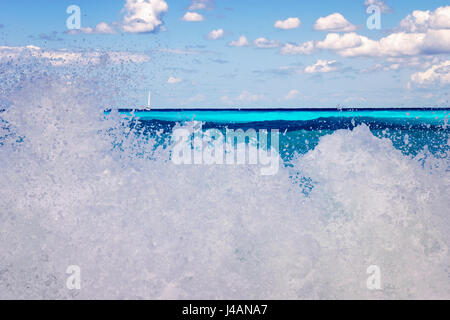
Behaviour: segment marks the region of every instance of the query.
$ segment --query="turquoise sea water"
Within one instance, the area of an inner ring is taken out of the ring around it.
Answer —
[[[122,111],[123,114],[132,115],[142,120],[186,121],[192,120],[219,123],[242,123],[266,121],[304,121],[321,119],[326,118],[359,118],[382,119],[399,119],[407,121],[417,119],[435,123],[440,121],[444,121],[450,110],[441,109],[439,110],[406,110],[408,109],[396,110],[392,110],[174,110],[132,111],[126,110]]]
[[[171,133],[173,128],[177,124],[183,124],[195,121],[202,123],[203,129],[217,128],[222,130],[231,129],[256,129],[277,129],[281,132],[280,141],[281,155],[285,160],[289,160],[296,154],[303,154],[315,148],[321,137],[331,134],[337,130],[344,129],[349,130],[360,125],[367,125],[375,136],[382,138],[389,138],[395,147],[405,154],[414,156],[423,151],[428,151],[437,156],[447,153],[449,139],[448,120],[450,109],[412,109],[350,110],[330,110],[321,109],[317,110],[305,109],[283,110],[279,109],[269,110],[216,110],[209,109],[205,110],[153,110],[149,111],[137,110],[119,110],[120,114],[126,118],[135,120],[134,124],[144,132],[153,138],[158,139],[163,143]],[[162,128],[163,134],[159,134]]]

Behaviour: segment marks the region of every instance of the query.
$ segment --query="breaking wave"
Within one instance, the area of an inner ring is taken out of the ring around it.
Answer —
[[[0,298],[63,299],[117,298],[170,299],[339,299],[450,298],[449,246],[450,240],[450,174],[448,153],[438,158],[425,150],[417,156],[409,156],[394,147],[391,139],[376,137],[364,123],[353,129],[343,129],[321,137],[316,146],[294,158],[274,176],[261,176],[258,166],[177,166],[170,161],[170,148],[160,146],[155,139],[145,139],[133,131],[129,121],[114,113],[105,119],[102,102],[89,86],[73,81],[32,79],[13,91],[3,92],[4,111],[0,112]],[[81,269],[81,290],[69,291],[66,286],[68,265],[78,265]],[[377,264],[381,271],[382,290],[367,290],[367,267]]]

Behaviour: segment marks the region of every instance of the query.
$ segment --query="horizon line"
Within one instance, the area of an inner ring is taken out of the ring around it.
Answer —
[[[297,108],[299,107],[291,108],[287,107],[265,108],[219,108],[221,107],[213,108],[200,108],[196,107],[194,108],[153,108],[150,110],[146,109],[124,108],[112,109],[110,108],[105,110],[105,112],[111,112],[112,110],[116,110],[120,112],[150,112],[159,111],[172,112],[195,111],[391,111],[400,110],[431,111],[441,111],[450,110],[450,107],[394,107],[388,108],[384,107],[376,108],[367,108],[369,107],[360,108],[356,107],[356,108],[349,107],[339,108],[334,107],[326,108],[321,107],[319,108]]]

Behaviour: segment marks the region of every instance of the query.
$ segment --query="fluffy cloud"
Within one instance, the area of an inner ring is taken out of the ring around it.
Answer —
[[[115,30],[110,26],[106,23],[104,22],[102,22],[98,24],[95,29],[96,33],[105,34],[111,34],[115,33]]]
[[[281,54],[286,55],[308,54],[314,53],[315,47],[314,41],[309,41],[298,45],[294,44],[288,43],[283,46],[281,50]]]
[[[450,52],[450,30],[430,30],[426,33],[406,33],[404,32],[394,33],[379,40],[372,40],[363,36],[359,36],[361,42],[359,46],[338,51],[339,54],[345,57],[367,56],[376,57],[390,57],[411,56],[423,54],[448,53]],[[339,42],[334,45],[339,46]]]
[[[400,22],[400,30],[407,32],[426,32],[430,29],[450,29],[450,6],[443,7],[437,8],[434,12],[417,10],[415,11]]]
[[[176,84],[181,82],[182,80],[181,78],[171,77],[170,76],[167,82],[169,84]]]
[[[450,53],[450,6],[437,8],[434,12],[426,11],[415,11],[400,23],[400,29],[378,40],[372,40],[365,36],[361,36],[354,32],[347,32],[355,28],[339,14],[334,14],[325,18],[318,19],[315,26],[316,30],[336,29],[340,29],[345,34],[335,33],[329,33],[323,41],[309,41],[298,45],[288,43],[283,46],[281,53],[285,55],[306,54],[310,54],[316,50],[332,50],[344,57],[358,57],[362,56],[384,58],[407,57],[421,56]]]
[[[336,60],[330,60],[332,61],[324,60],[318,60],[314,65],[308,66],[304,69],[305,73],[326,73],[336,71],[338,67],[338,64]]]
[[[441,85],[445,85],[450,84],[450,59],[439,64],[433,66],[427,70],[423,72],[419,72],[411,75],[411,80],[408,86],[411,86],[411,84],[415,84],[419,86]]]
[[[450,53],[450,29],[444,30],[428,30],[426,34],[423,42],[421,45],[421,49],[422,53],[427,54],[431,54]]]
[[[260,48],[275,48],[279,46],[279,42],[274,40],[269,40],[265,38],[262,37],[255,40],[254,40],[253,44],[254,42],[255,47]]]
[[[191,22],[200,22],[204,20],[204,17],[202,15],[195,12],[188,12],[183,16],[182,20],[184,21]]]
[[[300,93],[299,91],[294,89],[295,90],[290,90],[284,98],[284,100],[292,100],[296,98],[297,98]]]
[[[356,27],[348,21],[339,13],[335,13],[326,17],[322,17],[317,20],[314,26],[314,29],[320,31],[344,32],[356,31]]]
[[[82,65],[108,63],[118,64],[123,63],[142,63],[147,62],[151,59],[147,55],[141,54],[131,53],[123,51],[117,51],[101,52],[97,51],[85,52],[78,52],[66,50],[45,50],[35,46],[17,47],[0,46],[0,62],[15,60],[37,59],[48,63],[53,66],[75,65]]]
[[[71,30],[66,33],[70,34],[112,34],[116,33],[115,27],[119,25],[123,32],[136,33],[152,32],[162,27],[162,15],[168,11],[168,4],[163,0],[126,0],[124,8],[122,10],[124,13],[123,21],[121,23],[115,22],[111,24],[104,22],[99,23],[95,28],[88,27],[77,30]]]
[[[207,38],[212,40],[216,40],[222,38],[224,35],[224,30],[222,29],[218,29],[216,30],[212,30],[212,31],[208,33]]]
[[[234,41],[231,41],[228,45],[232,47],[239,47],[248,46],[249,44],[248,40],[247,39],[244,35],[241,35],[238,40]]]
[[[288,30],[289,29],[294,29],[299,27],[301,23],[300,19],[295,17],[296,18],[289,18],[285,20],[279,20],[275,22],[274,27],[280,29]]]
[[[66,33],[71,34],[81,34],[79,33],[86,34],[115,34],[116,30],[105,22],[101,22],[94,28],[86,27],[88,28],[82,28],[78,30],[74,29],[75,30],[70,30]]]
[[[333,33],[327,34],[325,40],[317,42],[316,45],[317,48],[321,49],[340,50],[350,48],[354,48],[360,46],[362,43],[361,36],[357,35],[358,34],[351,32],[353,33],[346,33],[341,35],[337,33]]]
[[[123,21],[122,28],[124,32],[136,33],[151,32],[155,30],[162,25],[162,15],[168,11],[168,4],[163,0],[126,0],[124,11],[126,12]]]

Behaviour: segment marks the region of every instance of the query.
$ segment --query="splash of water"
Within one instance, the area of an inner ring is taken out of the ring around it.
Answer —
[[[450,235],[448,209],[450,204],[448,158],[435,159],[431,154],[424,162],[404,155],[393,146],[391,140],[375,137],[365,125],[323,136],[314,148],[292,161],[290,167],[282,167],[276,176],[261,176],[258,166],[176,166],[170,160],[170,148],[155,148],[156,141],[144,139],[135,133],[129,123],[114,114],[105,120],[102,113],[103,107],[87,87],[72,81],[33,81],[8,94],[9,105],[0,115],[2,122],[0,153],[0,298],[179,298],[224,299],[261,298],[450,298],[448,243]],[[371,265],[381,266],[383,290],[371,291],[366,288],[366,268]],[[78,264],[82,271],[82,288],[77,292],[66,289],[66,267]],[[291,178],[297,174],[311,182],[308,193]]]

